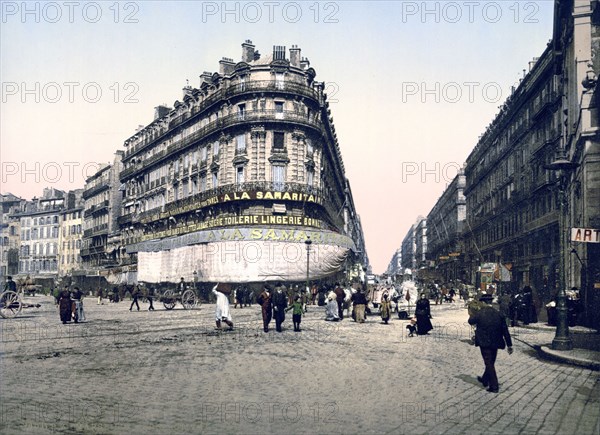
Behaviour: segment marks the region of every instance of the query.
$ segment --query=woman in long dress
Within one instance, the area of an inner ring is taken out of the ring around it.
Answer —
[[[71,295],[66,286],[65,288],[60,294],[58,299],[60,318],[63,324],[71,321],[72,315],[72,306]]]
[[[387,325],[390,318],[391,310],[391,304],[389,300],[388,299],[388,293],[384,293],[382,301],[381,300],[380,312],[382,320]]]
[[[430,311],[430,304],[424,293],[422,293],[421,298],[417,301],[416,306],[415,314],[417,321],[417,335],[425,335],[429,333],[433,328],[432,324],[430,320],[431,316]]]

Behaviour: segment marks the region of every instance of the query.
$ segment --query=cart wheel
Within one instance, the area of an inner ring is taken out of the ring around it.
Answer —
[[[175,307],[177,300],[175,296],[175,294],[173,290],[169,289],[164,292],[162,298],[161,297],[164,306],[166,310],[171,310]]]
[[[0,296],[0,316],[4,318],[14,318],[19,314],[22,309],[22,303],[17,293],[13,291],[5,291]]]
[[[183,294],[181,300],[182,304],[185,309],[191,309],[195,308],[198,304],[198,299],[194,291],[192,290],[186,290]]]

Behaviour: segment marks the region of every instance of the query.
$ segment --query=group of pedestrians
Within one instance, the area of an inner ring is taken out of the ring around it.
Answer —
[[[239,303],[240,308],[252,306],[253,293],[248,287],[244,286],[239,286],[234,291],[234,308],[236,308]]]
[[[302,301],[302,297],[299,293],[295,295],[291,304],[288,304],[289,300],[288,296],[284,290],[283,284],[279,283],[274,288],[268,284],[263,287],[263,291],[258,296],[257,301],[261,308],[264,332],[268,332],[270,323],[273,318],[275,319],[276,332],[282,332],[282,325],[285,320],[285,313],[293,309],[292,318],[295,332],[301,332],[300,325],[303,313],[306,309],[306,303]]]
[[[78,287],[74,287],[72,291],[69,290],[69,286],[65,286],[63,290],[58,294],[57,303],[59,310],[60,319],[63,324],[69,323],[72,321],[78,323],[86,320],[83,304],[84,293]]]

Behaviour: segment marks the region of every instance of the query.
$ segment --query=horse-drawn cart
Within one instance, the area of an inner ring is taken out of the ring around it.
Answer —
[[[171,310],[175,307],[178,302],[182,305],[184,309],[190,310],[195,308],[199,308],[200,304],[200,300],[196,294],[194,290],[190,289],[183,291],[183,293],[179,293],[172,289],[168,289],[163,292],[159,299],[167,310]]]
[[[23,285],[19,291],[7,290],[0,294],[0,317],[7,319],[14,318],[19,315],[23,308],[40,308],[40,304],[24,303],[24,287]]]

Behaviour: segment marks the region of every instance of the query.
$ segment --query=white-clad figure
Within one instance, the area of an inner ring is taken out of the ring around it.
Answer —
[[[216,311],[215,315],[216,323],[216,329],[221,329],[221,321],[223,321],[229,326],[229,330],[233,330],[233,324],[230,313],[229,302],[227,296],[218,290],[219,282],[212,289],[213,294],[215,294],[216,298]]]

